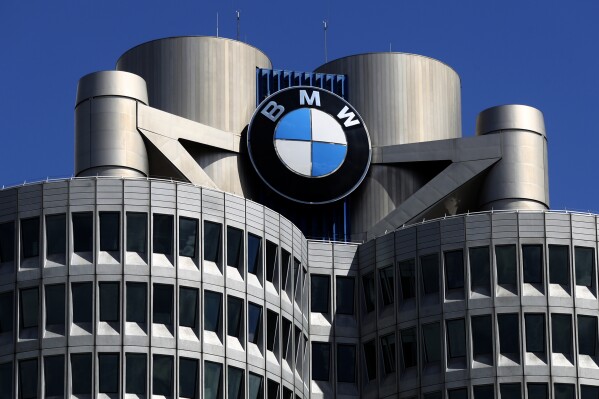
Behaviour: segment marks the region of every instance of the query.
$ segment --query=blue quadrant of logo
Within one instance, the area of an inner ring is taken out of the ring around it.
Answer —
[[[302,108],[291,112],[283,117],[276,128],[275,133],[275,139],[302,140],[311,141],[311,116],[309,108]]]
[[[344,145],[316,142],[312,142],[312,176],[324,176],[336,170],[344,160],[348,148]]]

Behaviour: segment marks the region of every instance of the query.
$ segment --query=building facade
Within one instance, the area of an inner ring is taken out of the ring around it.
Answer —
[[[75,177],[0,189],[0,398],[261,398],[550,399],[599,399],[598,301],[596,259],[599,225],[597,215],[549,211],[546,133],[541,111],[522,105],[499,106],[480,112],[474,137],[462,137],[459,76],[447,65],[423,56],[395,53],[362,54],[334,60],[309,73],[273,69],[265,54],[241,42],[213,37],[176,37],[147,42],[124,53],[113,71],[95,72],[80,79],[75,104]]]

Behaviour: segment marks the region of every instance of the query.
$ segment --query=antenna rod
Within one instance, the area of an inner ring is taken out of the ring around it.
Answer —
[[[240,34],[240,10],[236,10],[237,26],[237,40],[239,40]]]
[[[325,18],[325,20],[323,20],[324,34],[324,47],[325,63],[328,62],[327,45],[327,34],[328,22]]]
[[[216,36],[218,39],[219,35],[219,14],[217,11],[216,16]]]

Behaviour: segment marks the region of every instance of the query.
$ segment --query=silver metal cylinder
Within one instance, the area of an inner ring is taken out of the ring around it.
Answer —
[[[137,129],[137,101],[147,104],[148,100],[144,79],[131,73],[116,71],[103,71],[90,74],[81,78],[78,85],[75,112],[75,172],[77,176],[117,176],[134,177],[147,176],[149,170],[147,153],[143,140]]]
[[[502,158],[489,172],[482,187],[480,197],[480,204],[481,210],[500,209],[531,209],[544,210],[549,208],[547,142],[543,114],[538,109],[523,105],[504,105],[490,108],[483,111],[477,116],[476,129],[476,135],[500,134]]]

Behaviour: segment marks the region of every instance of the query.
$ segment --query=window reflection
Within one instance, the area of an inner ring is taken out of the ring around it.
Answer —
[[[511,285],[515,286],[517,283],[517,270],[516,249],[515,245],[504,245],[495,247],[497,270],[497,283],[500,285]]]
[[[194,258],[196,257],[196,253],[198,230],[198,220],[184,217],[179,217],[179,256]]]
[[[542,265],[543,261],[543,251],[541,245],[522,245],[523,267],[523,275],[524,283],[535,284],[543,284],[543,279]]]
[[[555,284],[559,284],[565,286],[570,286],[569,257],[569,247],[562,245],[548,245],[549,253],[549,265],[550,283]]]
[[[405,300],[415,297],[416,293],[415,270],[415,261],[411,259],[399,263],[400,284],[402,299]]]
[[[576,284],[580,286],[585,286],[590,289],[593,287],[594,271],[594,248],[582,247],[575,247],[575,264]]]
[[[438,254],[433,254],[431,255],[423,256],[420,258],[422,279],[424,291],[424,295],[435,294],[439,292],[439,273]]]

